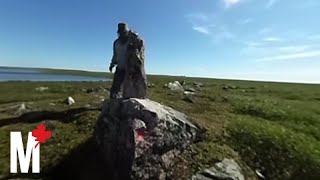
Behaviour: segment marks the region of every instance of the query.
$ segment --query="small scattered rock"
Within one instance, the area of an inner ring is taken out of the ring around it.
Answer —
[[[26,106],[25,103],[22,103],[19,108],[20,111],[25,110],[26,110]]]
[[[182,94],[186,95],[194,95],[195,93],[196,92],[184,91],[185,92]]]
[[[106,88],[104,88],[100,86],[96,88],[94,88],[82,89],[83,92],[90,93],[107,92],[109,90]]]
[[[50,106],[55,106],[57,104],[53,103],[49,103]]]
[[[187,96],[183,98],[184,101],[190,103],[194,103],[194,102],[191,97]]]
[[[152,88],[155,87],[155,84],[151,83],[149,83],[147,84],[148,88]]]
[[[41,92],[45,91],[49,89],[48,87],[39,87],[35,88],[36,91],[40,91]]]
[[[193,85],[198,88],[203,87],[205,85],[202,83],[198,82],[194,82]]]
[[[66,99],[66,103],[69,105],[75,104],[75,100],[70,96]]]
[[[190,87],[187,87],[186,86],[185,91],[193,92],[197,92],[196,91],[194,88]]]
[[[27,105],[26,107],[25,103],[21,103],[21,104],[16,106],[17,110],[15,113],[16,115],[20,115],[21,114],[27,110]]]
[[[169,82],[168,87],[170,89],[173,91],[184,91],[184,89],[182,85],[181,85],[179,81],[175,81],[172,83],[173,82]]]
[[[239,165],[232,159],[226,159],[226,158],[221,162],[216,163],[213,167],[206,169],[201,172],[197,174],[192,177],[192,180],[217,180],[215,179],[222,180],[246,180],[241,172],[241,169]]]
[[[259,178],[260,177],[262,179],[266,179],[264,175],[257,169],[256,168],[255,172]]]
[[[238,87],[233,85],[231,86],[226,85],[221,88],[225,90],[232,89],[238,89]]]

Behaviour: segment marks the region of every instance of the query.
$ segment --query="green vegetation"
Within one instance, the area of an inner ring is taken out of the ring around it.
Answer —
[[[184,154],[179,162],[191,168],[193,172],[212,165],[226,157],[234,158],[240,163],[249,179],[257,179],[253,171],[258,170],[268,179],[320,179],[320,85],[240,81],[194,78],[166,76],[149,76],[149,82],[155,84],[155,87],[149,89],[149,98],[174,108],[185,113],[192,118],[194,122],[207,129],[204,140],[195,144]],[[0,158],[0,179],[6,177],[9,173],[9,132],[15,130],[22,131],[24,136],[28,131],[33,129],[41,122],[46,123],[48,128],[54,132],[53,137],[41,147],[41,176],[45,176],[71,152],[90,138],[98,116],[102,97],[108,97],[108,92],[86,93],[82,89],[103,87],[110,88],[111,83],[99,82],[2,82],[0,86],[0,147],[1,151]],[[188,83],[199,82],[205,84],[192,98],[194,103],[184,102],[182,93],[174,92],[162,87],[164,84],[175,80],[184,80]],[[33,117],[19,116],[16,111],[9,108],[23,102],[27,105],[27,110],[23,113],[36,112]],[[76,104],[69,106],[63,103],[64,98],[71,96],[76,100]],[[47,91],[39,92],[34,89],[41,86],[50,87]],[[45,112],[49,115],[38,115]]]

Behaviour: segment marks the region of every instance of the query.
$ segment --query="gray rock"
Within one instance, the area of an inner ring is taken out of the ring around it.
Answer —
[[[168,88],[173,91],[184,91],[184,89],[182,85],[181,85],[179,81],[175,81],[173,82],[169,82],[168,84]]]
[[[15,106],[17,107],[17,111],[15,113],[16,115],[20,115],[25,112],[26,112],[27,108],[28,107],[24,104],[26,103],[20,103],[22,104]]]
[[[192,180],[245,180],[244,176],[242,175],[240,166],[232,159],[226,159],[226,158],[221,162],[216,163],[213,167],[206,169],[201,172],[197,174],[192,177]]]
[[[21,103],[18,109],[18,111],[23,111],[27,109],[25,103]]]
[[[240,87],[232,85],[233,86],[231,86],[226,85],[222,87],[224,90],[233,89],[238,89]]]
[[[94,134],[94,136],[99,148],[98,152],[105,163],[106,171],[110,174],[109,179],[129,179],[130,177],[134,179],[172,179],[173,161],[184,149],[198,137],[198,128],[190,122],[188,117],[184,114],[162,104],[146,99],[142,99],[133,98],[129,99],[113,99],[104,101],[102,112],[97,122]]]
[[[203,87],[205,85],[202,83],[198,82],[194,82],[193,85],[198,88]]]
[[[197,92],[196,91],[194,88],[190,87],[187,87],[186,86],[185,91],[193,92]]]
[[[41,92],[45,91],[49,89],[48,87],[39,87],[35,88],[36,91],[40,91]]]
[[[222,89],[224,90],[228,90],[230,88],[227,86],[223,86]]]
[[[148,85],[148,88],[152,88],[155,87],[155,84],[151,83],[146,84]]]

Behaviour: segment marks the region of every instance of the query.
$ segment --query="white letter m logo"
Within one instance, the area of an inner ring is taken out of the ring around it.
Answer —
[[[32,155],[32,173],[39,173],[40,171],[40,143],[35,149],[35,145],[37,144],[36,138],[32,136],[31,132],[28,133],[28,139],[26,148],[26,152],[24,152],[24,149],[22,139],[21,132],[11,132],[10,135],[10,172],[13,173],[17,173],[17,161],[19,158],[20,169],[21,173],[28,173],[30,161],[31,159],[31,153]]]

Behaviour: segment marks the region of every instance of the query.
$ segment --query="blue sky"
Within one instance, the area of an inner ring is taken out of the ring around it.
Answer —
[[[80,69],[98,71],[107,71],[112,54],[112,44],[116,36],[116,27],[118,22],[123,21],[127,22],[131,28],[139,33],[146,42],[146,72],[152,74],[161,74],[224,78],[298,82],[315,82],[320,83],[320,0],[169,0],[130,0],[126,1],[106,0],[53,0],[49,1],[39,0],[5,0],[0,2],[0,66],[50,67],[55,68]]]

